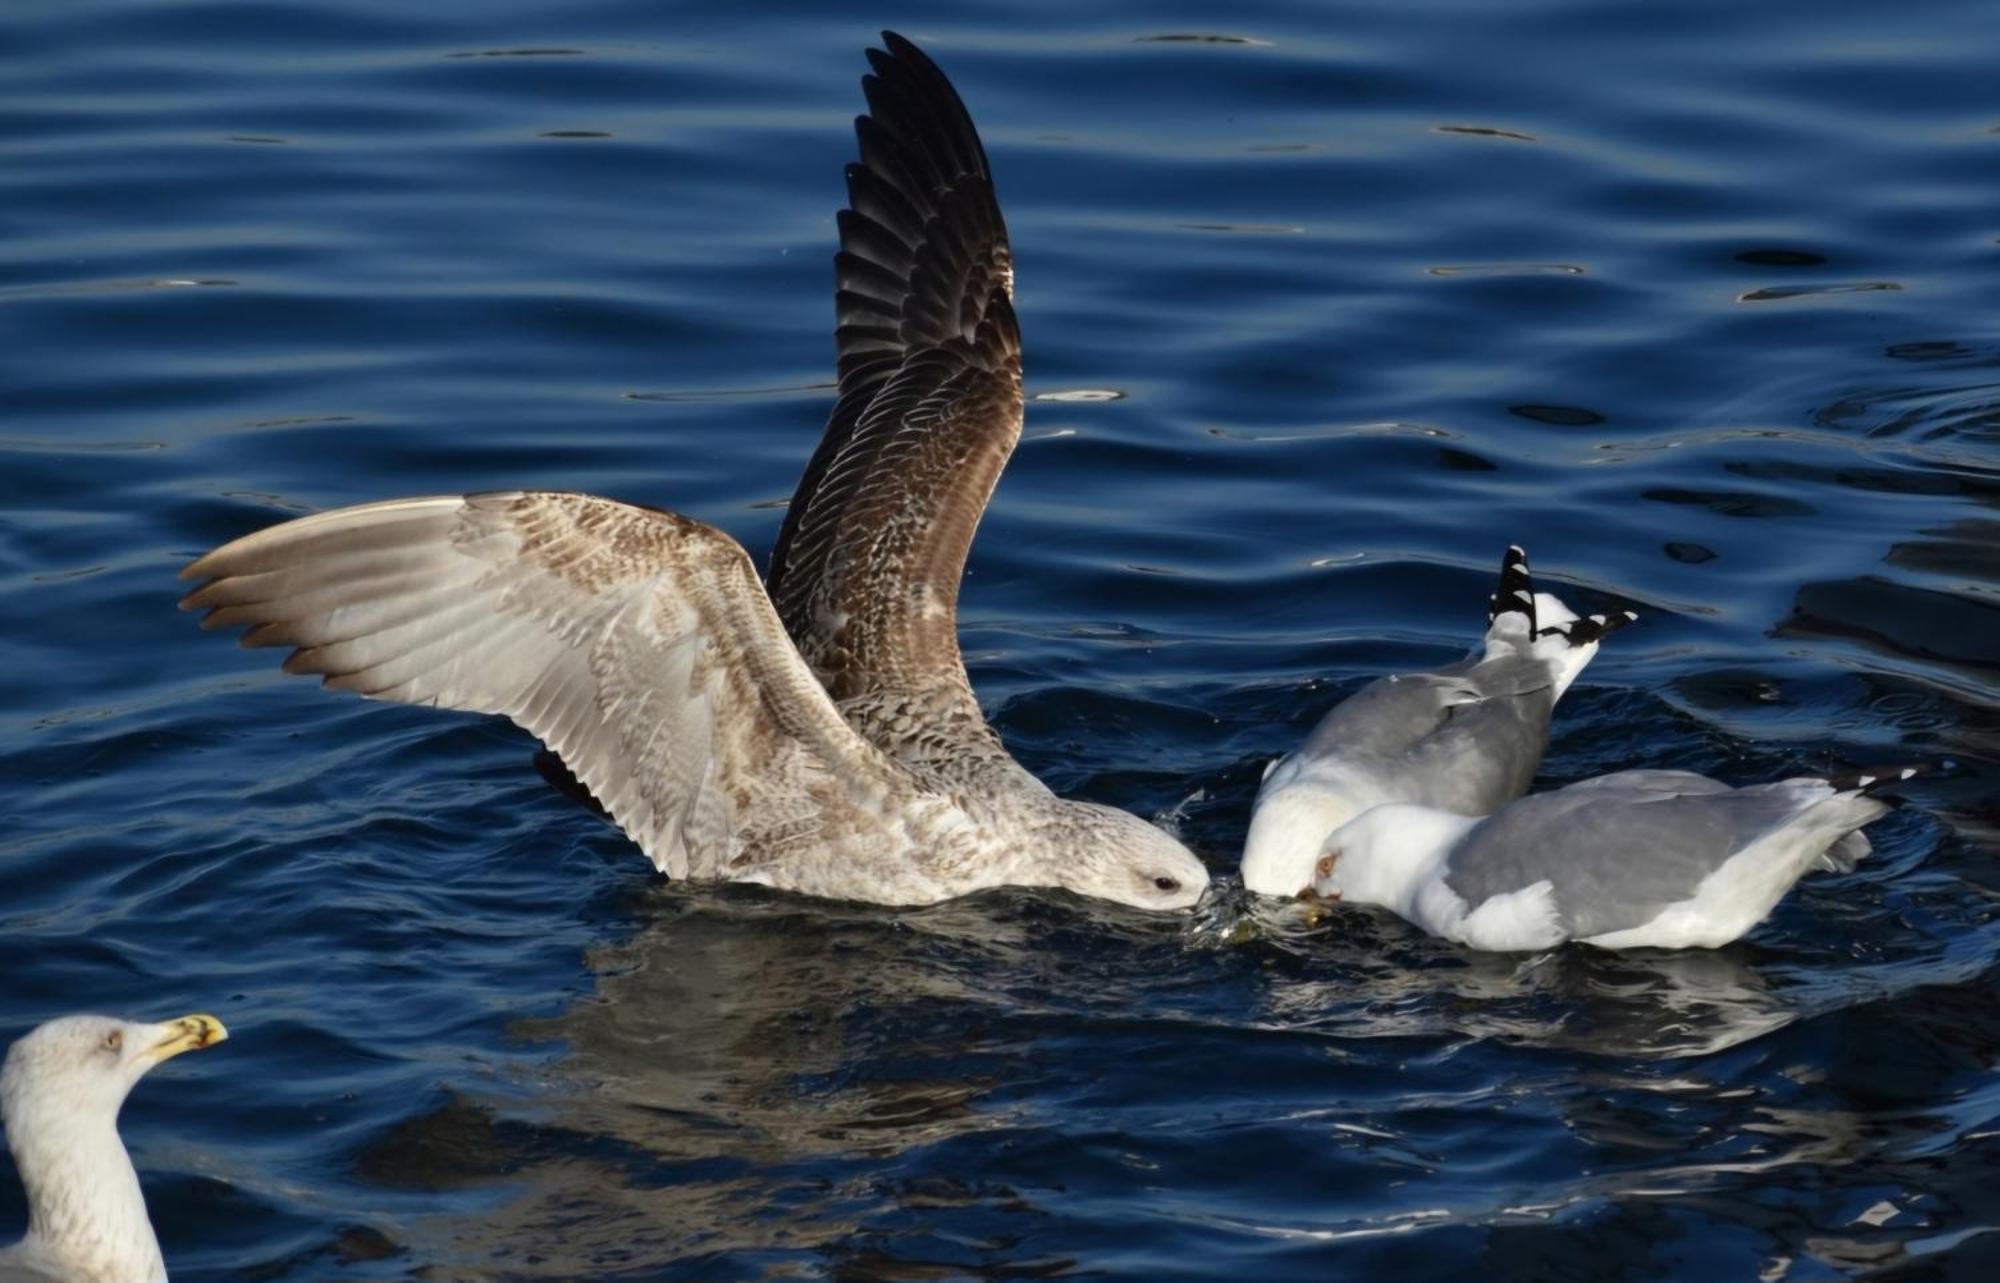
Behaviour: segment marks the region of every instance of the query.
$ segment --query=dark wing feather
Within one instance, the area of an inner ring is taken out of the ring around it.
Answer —
[[[1022,402],[1019,335],[1011,304],[1011,256],[983,149],[971,118],[943,73],[909,41],[885,32],[886,49],[868,52],[873,72],[863,82],[870,110],[855,123],[861,160],[847,169],[849,207],[841,212],[836,296],[839,393],[835,409],[787,512],[771,561],[767,585],[786,628],[836,699],[884,691],[959,690],[971,701],[955,635],[958,586],[973,533],[1021,430]]]

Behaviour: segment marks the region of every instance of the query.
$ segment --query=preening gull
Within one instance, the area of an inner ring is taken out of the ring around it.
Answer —
[[[1437,670],[1378,678],[1329,711],[1298,750],[1269,764],[1254,807],[1240,868],[1246,889],[1267,895],[1294,896],[1310,883],[1323,840],[1336,828],[1378,804],[1415,803],[1466,816],[1484,816],[1525,793],[1544,754],[1553,706],[1595,654],[1602,637],[1637,618],[1630,610],[1579,618],[1552,594],[1534,592],[1525,551],[1511,545],[1503,558],[1498,588],[1489,601],[1489,625],[1481,648],[1464,660]]]
[[[101,1016],[75,1015],[48,1021],[13,1043],[0,1070],[0,1117],[28,1198],[28,1230],[21,1242],[0,1251],[0,1283],[159,1283],[168,1277],[135,1172],[117,1131],[117,1115],[127,1094],[149,1069],[183,1052],[205,1048],[227,1038],[225,1027],[214,1016],[195,1014],[156,1024],[129,1022]]]
[[[978,709],[955,637],[958,585],[976,526],[1021,430],[1023,399],[1009,244],[976,128],[944,74],[911,43],[887,32],[863,83],[870,109],[855,125],[862,159],[847,169],[849,207],[840,213],[836,297],[839,394],[829,422],[786,515],[765,591],[743,549],[719,530],[671,513],[579,494],[521,491],[391,501],[327,512],[248,535],[195,561],[182,576],[207,581],[184,600],[211,627],[246,625],[245,644],[295,647],[284,667],[375,698],[506,715],[543,740],[568,775],[671,877],[749,881],[817,895],[894,904],[924,904],[998,885],[1046,885],[1162,911],[1192,907],[1209,881],[1203,865],[1179,842],[1134,814],[1057,797],[1010,757]]]
[[[1427,931],[1480,950],[1541,950],[1572,939],[1610,949],[1716,947],[1735,940],[1765,918],[1786,892],[1814,867],[1848,869],[1870,849],[1859,829],[1883,816],[1893,803],[1872,792],[1911,777],[1918,768],[1899,766],[1830,779],[1803,777],[1737,789],[1686,770],[1636,770],[1609,774],[1514,802],[1482,820],[1409,804],[1376,807],[1329,836],[1317,864],[1311,895],[1385,907]]]

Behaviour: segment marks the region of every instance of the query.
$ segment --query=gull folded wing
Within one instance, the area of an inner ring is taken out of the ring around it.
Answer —
[[[1695,899],[1702,882],[1740,852],[1792,821],[1825,793],[1802,792],[1785,784],[1736,789],[1688,772],[1660,770],[1620,773],[1521,800],[1482,822],[1450,853],[1446,885],[1472,905],[1547,881],[1567,936],[1583,939],[1643,926],[1670,906]]]

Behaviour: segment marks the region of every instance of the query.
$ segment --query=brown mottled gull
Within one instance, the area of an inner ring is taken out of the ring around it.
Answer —
[[[1166,833],[1124,811],[1057,798],[1007,754],[977,708],[956,643],[956,595],[970,539],[1022,425],[1021,373],[1007,240],[978,133],[943,73],[909,42],[885,32],[888,51],[871,50],[860,164],[852,166],[836,264],[840,397],[779,535],[767,596],[742,548],[715,528],[668,513],[584,495],[526,491],[392,501],[320,514],[250,535],[198,559],[182,576],[207,581],[184,600],[212,627],[246,625],[245,644],[295,647],[285,667],[376,698],[506,715],[542,739],[579,783],[669,876],[747,881],[824,896],[897,904],[927,903],[998,885],[1053,886],[1156,910],[1191,907],[1208,883],[1202,863]]]

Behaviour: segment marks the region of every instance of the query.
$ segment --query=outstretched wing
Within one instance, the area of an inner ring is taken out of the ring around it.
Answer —
[[[374,698],[505,715],[545,741],[661,870],[674,876],[731,877],[785,849],[855,837],[882,854],[909,846],[903,826],[914,787],[906,772],[852,732],[792,647],[741,548],[715,529],[673,514],[572,493],[498,492],[361,505],[293,521],[232,542],[187,566],[182,577],[209,581],[182,600],[184,608],[209,610],[204,627],[248,626],[245,645],[296,647],[283,667]]]
[[[837,700],[874,692],[955,689],[971,700],[957,642],[955,613],[960,579],[975,529],[1020,432],[1023,406],[1018,327],[1011,307],[1012,259],[982,146],[969,114],[943,73],[914,44],[885,32],[886,51],[869,51],[873,73],[863,80],[870,111],[855,122],[862,159],[846,170],[850,206],[841,212],[836,294],[839,397],[823,436],[787,511],[769,568],[770,597],[801,652]]]

